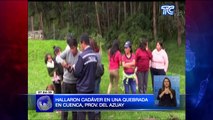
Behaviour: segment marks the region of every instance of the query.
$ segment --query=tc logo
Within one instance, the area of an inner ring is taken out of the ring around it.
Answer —
[[[164,5],[162,6],[161,7],[162,11],[163,9],[163,15],[168,15],[166,14],[173,15],[174,15],[174,10],[175,6],[173,5]]]

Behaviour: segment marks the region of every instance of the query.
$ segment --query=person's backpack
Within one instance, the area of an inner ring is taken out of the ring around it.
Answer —
[[[48,73],[50,77],[53,77],[54,75],[55,68],[51,68],[47,67]]]
[[[56,70],[56,74],[59,75],[63,76],[64,71],[63,70],[63,66],[59,63],[57,63],[55,58],[53,58],[55,65]]]
[[[104,72],[104,65],[102,64],[97,64],[96,74],[96,78],[101,78],[99,77],[103,76]]]

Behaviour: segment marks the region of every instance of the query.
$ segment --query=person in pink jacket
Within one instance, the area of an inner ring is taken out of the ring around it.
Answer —
[[[158,41],[156,45],[156,50],[155,48],[152,52],[153,59],[152,57],[150,72],[151,71],[152,84],[152,88],[153,88],[154,82],[154,76],[157,75],[166,75],[166,74],[168,67],[169,62],[167,53],[166,52],[163,47],[163,46],[162,42],[160,42]]]

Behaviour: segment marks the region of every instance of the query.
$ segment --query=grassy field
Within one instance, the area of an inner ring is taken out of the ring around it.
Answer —
[[[53,48],[51,48],[55,45],[60,46],[63,50],[66,46],[66,42],[64,41],[60,41],[48,40],[44,41],[34,40],[29,40],[28,43],[28,93],[31,94],[35,94],[36,90],[43,90],[45,89],[47,85],[52,83],[47,71],[46,66],[44,62],[44,57],[46,53],[50,53],[53,54]],[[174,111],[106,111],[102,112],[102,119],[105,120],[118,120],[116,119],[125,120],[141,120],[145,119],[154,118],[158,120],[173,119],[171,118],[185,119],[185,110],[178,110]],[[169,57],[169,67],[167,75],[179,75],[180,77],[180,94],[185,94],[185,46],[183,45],[179,48],[177,47],[176,42],[173,41],[165,43],[166,47],[166,50]],[[58,113],[36,113],[35,110],[29,110],[28,113],[28,119],[35,120],[52,120],[52,119],[56,120],[60,119],[60,114]],[[109,82],[108,65],[107,54],[103,50],[102,57],[102,62],[104,63],[105,71],[101,81],[100,90],[101,93],[106,94]],[[124,93],[123,88],[122,80],[122,76],[120,73],[119,88],[119,93]],[[152,94],[151,81],[151,77],[149,74],[148,87],[148,94]],[[71,113],[69,113],[69,117],[71,120]],[[122,67],[119,72],[122,73]],[[154,46],[149,47],[154,49]]]

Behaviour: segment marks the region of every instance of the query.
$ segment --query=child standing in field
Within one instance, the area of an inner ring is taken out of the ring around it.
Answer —
[[[45,56],[45,62],[48,72],[49,76],[52,77],[53,77],[54,73],[54,62],[51,54],[47,53]]]
[[[54,82],[54,85],[56,89],[56,93],[58,94],[61,93],[61,83],[63,79],[63,72],[64,74],[63,69],[63,65],[62,67],[61,62],[63,62],[63,59],[59,59],[61,58],[59,57],[61,53],[61,51],[60,47],[54,46],[53,47],[54,51],[54,55],[55,55],[53,59],[53,60],[55,63],[55,72],[56,70],[55,74],[54,78],[55,76],[57,80],[58,79],[57,82]],[[58,61],[60,62],[57,62]],[[58,75],[58,78],[57,77]]]
[[[139,48],[136,51],[136,63],[137,71],[138,85],[138,89],[140,94],[145,94],[147,92],[148,78],[148,74],[150,61],[152,58],[152,54],[150,50],[148,48],[148,42],[145,40],[143,40],[140,44]]]
[[[60,93],[61,89],[60,78],[57,74],[57,70],[56,63],[53,58],[51,54],[47,53],[45,56],[45,63],[47,66],[48,73],[51,78],[52,76],[52,81],[54,85],[56,91],[54,92],[56,93]]]
[[[115,94],[119,93],[118,92],[118,88],[119,74],[119,67],[121,64],[121,54],[119,48],[119,42],[118,40],[114,40],[112,46],[109,51],[108,54],[109,66],[110,82],[108,88],[107,94],[110,94],[112,87],[113,86],[114,86]]]
[[[129,41],[127,41],[124,46],[125,50],[125,54],[122,57],[122,66],[124,67],[123,76],[123,82],[125,90],[125,94],[129,94],[130,92],[129,93],[129,88],[131,88],[132,94],[136,94],[136,81],[135,66],[135,56],[132,52],[131,42]]]

